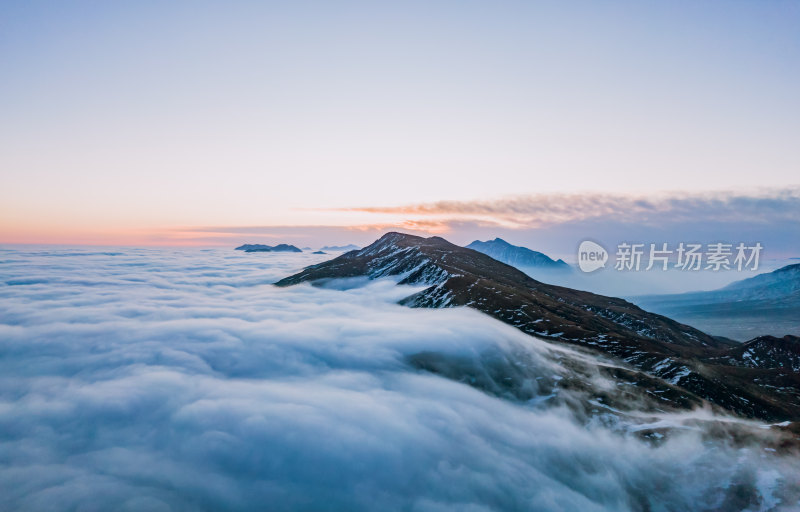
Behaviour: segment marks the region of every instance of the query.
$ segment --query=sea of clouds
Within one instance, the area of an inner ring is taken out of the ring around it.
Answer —
[[[421,371],[408,363],[421,352],[479,368],[485,361],[524,356],[528,373],[548,380],[562,370],[549,345],[470,309],[425,310],[404,308],[395,303],[415,290],[386,280],[322,288],[303,285],[280,289],[269,284],[329,255],[245,253],[228,250],[6,248],[0,251],[0,510],[49,511],[241,511],[348,510],[475,511],[498,510],[576,511],[797,510],[800,463],[758,446],[732,447],[689,429],[657,446],[632,436],[576,421],[568,409],[493,396],[463,382]]]

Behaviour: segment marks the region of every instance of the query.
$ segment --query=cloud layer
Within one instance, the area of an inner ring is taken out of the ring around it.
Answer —
[[[735,448],[703,440],[702,432],[690,430],[655,447],[602,425],[580,425],[565,407],[545,408],[488,395],[466,384],[413,369],[408,358],[424,352],[480,368],[492,359],[525,360],[527,375],[549,380],[562,370],[548,345],[471,310],[411,310],[394,303],[412,291],[385,280],[343,290],[299,286],[280,290],[268,284],[325,256],[258,254],[218,251],[129,250],[124,252],[0,251],[0,510],[421,510],[712,510],[717,509],[788,510],[797,503],[798,463],[755,447]]]

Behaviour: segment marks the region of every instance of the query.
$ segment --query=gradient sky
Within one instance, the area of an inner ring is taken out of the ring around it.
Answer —
[[[664,191],[759,193],[753,187],[778,191],[800,184],[800,1],[626,2],[147,2],[3,2],[0,7],[0,243],[159,243],[192,240],[193,230],[211,227],[386,225],[410,220],[408,211],[378,212],[350,208],[416,205],[444,200],[470,201],[553,193],[650,195]]]

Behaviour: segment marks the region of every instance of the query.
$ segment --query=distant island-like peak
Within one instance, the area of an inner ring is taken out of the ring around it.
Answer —
[[[340,252],[355,250],[359,250],[361,247],[353,244],[347,244],[349,245],[337,246],[325,246],[320,249],[321,251]]]
[[[276,246],[272,246],[261,244],[245,244],[235,248],[235,250],[240,250],[246,252],[290,252],[297,253],[302,252],[302,250],[293,245],[285,244],[280,244]]]

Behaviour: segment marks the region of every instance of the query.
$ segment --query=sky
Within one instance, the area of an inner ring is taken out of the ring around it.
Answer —
[[[508,232],[519,241],[567,252],[574,242],[559,244],[549,235],[561,226],[587,221],[584,205],[610,195],[624,205],[664,196],[699,204],[688,216],[696,225],[719,220],[732,198],[779,202],[777,207],[758,212],[754,237],[781,240],[780,256],[800,255],[796,245],[800,156],[800,3],[787,1],[565,2],[39,2],[0,3],[0,243],[135,245],[170,244],[222,244],[268,240],[364,244],[387,228],[445,235],[465,243],[485,232]],[[560,200],[571,208],[560,217],[534,221],[486,212],[478,217],[459,211],[420,211],[418,205],[539,202]],[[606,225],[630,209],[620,208],[590,216],[594,224]],[[669,236],[698,236],[678,222]],[[668,208],[662,211],[662,226],[671,222]],[[738,221],[728,222],[728,230],[735,234]],[[635,218],[627,223],[643,229]]]

